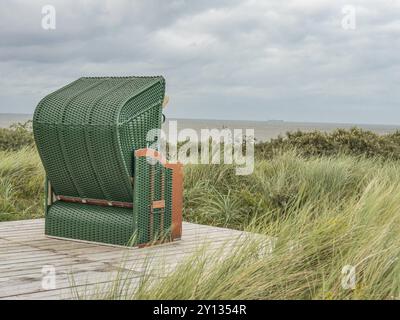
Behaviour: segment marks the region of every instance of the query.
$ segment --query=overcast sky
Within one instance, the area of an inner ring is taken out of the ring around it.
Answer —
[[[392,0],[335,1],[331,0],[229,0],[214,1],[182,0],[168,1],[88,0],[84,1],[60,0],[35,1],[31,0],[2,0],[0,18],[0,112],[31,113],[41,97],[81,76],[100,75],[163,75],[167,81],[167,90],[170,100],[167,117],[191,118],[307,121],[400,124],[400,1]],[[42,29],[42,5],[51,4],[56,10],[56,30]],[[343,19],[347,17],[342,11],[345,5],[354,6],[356,21],[355,29],[343,28]]]

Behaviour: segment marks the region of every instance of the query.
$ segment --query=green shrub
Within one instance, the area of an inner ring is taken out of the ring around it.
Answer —
[[[367,157],[380,157],[386,159],[391,159],[400,160],[400,130],[392,134],[381,135],[368,131],[357,128],[353,128],[349,130],[338,129],[330,133],[318,131],[310,132],[303,132],[299,131],[290,133],[287,133],[285,137],[280,136],[270,141],[256,144],[256,155],[260,158],[271,158],[275,154],[283,151],[296,149],[301,155],[308,156],[321,156],[319,155],[330,156],[340,154],[345,154],[358,156],[361,155]]]
[[[34,140],[32,131],[31,126],[33,121],[29,121],[22,124],[20,123],[10,126],[10,128],[0,128],[0,150],[17,150],[27,146],[31,146],[34,145]]]

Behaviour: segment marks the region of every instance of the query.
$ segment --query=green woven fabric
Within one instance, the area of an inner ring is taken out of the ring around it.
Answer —
[[[117,201],[132,201],[132,190],[130,178],[133,174],[132,169],[132,154],[135,149],[146,147],[146,135],[149,130],[160,128],[162,115],[161,111],[165,88],[165,80],[161,77],[138,77],[114,78],[81,78],[47,96],[41,101],[36,109],[33,120],[33,126],[36,143],[48,177],[52,184],[57,194],[86,198],[103,199]]]
[[[144,158],[134,158],[134,150],[147,147],[146,136],[149,130],[161,128],[162,114],[161,110],[165,92],[165,82],[163,77],[98,77],[96,78],[81,78],[47,96],[41,100],[34,114],[33,127],[36,144],[47,175],[55,194],[70,197],[128,202],[133,203],[133,209],[57,201],[50,205],[46,205],[46,234],[53,236],[122,245],[127,245],[134,234],[136,240],[133,244],[145,243],[164,238],[170,234],[172,211],[172,171],[158,162],[151,164]],[[152,201],[165,200],[165,208],[151,210]]]
[[[49,207],[45,222],[45,233],[52,236],[105,243],[125,246],[136,242],[136,232],[133,214],[131,209],[112,207],[108,207],[80,204],[57,201],[53,205]]]

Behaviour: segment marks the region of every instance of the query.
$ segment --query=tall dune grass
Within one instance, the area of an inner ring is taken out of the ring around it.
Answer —
[[[286,151],[269,160],[260,160],[256,162],[254,173],[248,176],[236,176],[233,166],[186,166],[185,173],[185,219],[196,222],[243,229],[251,225],[255,227],[283,219],[289,215],[295,215],[302,207],[312,206],[316,210],[323,210],[327,207],[345,207],[353,200],[358,198],[373,179],[377,179],[395,184],[400,183],[400,162],[394,161],[383,161],[377,158],[367,159],[361,156],[357,157],[341,155],[330,157],[317,157],[305,158],[293,151]]]
[[[221,260],[221,251],[211,255],[201,250],[179,265],[176,270],[167,276],[160,274],[157,280],[151,280],[155,273],[148,269],[137,287],[123,288],[130,282],[119,279],[115,285],[96,297],[107,299],[400,299],[400,164],[359,157],[340,156],[331,158],[321,157],[305,159],[292,152],[287,152],[269,161],[259,161],[253,176],[237,177],[231,167],[205,167],[195,166],[186,168],[185,215],[188,220],[217,225],[230,226],[277,238],[272,254],[260,254],[260,237],[249,240]],[[346,286],[346,275],[341,272],[346,265],[355,269],[355,284]]]
[[[274,236],[278,239],[271,254],[259,255],[260,240],[250,240],[222,260],[220,251],[210,256],[200,250],[178,266],[174,272],[167,276],[160,274],[157,280],[150,281],[150,268],[145,274],[138,287],[125,290],[116,285],[95,298],[114,299],[400,299],[400,235],[399,231],[400,221],[400,185],[391,181],[390,168],[384,176],[374,177],[368,182],[362,181],[358,194],[343,201],[339,199],[335,202],[323,201],[319,205],[306,200],[289,207],[285,216],[272,222],[258,226],[256,232]],[[346,266],[355,267],[355,287],[342,287],[342,281],[346,280],[342,270]],[[125,285],[130,282],[119,280],[119,284]]]
[[[185,220],[195,222],[246,230],[277,238],[275,247],[271,254],[259,255],[260,240],[248,241],[238,249],[221,259],[221,254],[207,255],[201,250],[178,266],[175,272],[155,280],[146,272],[139,286],[124,290],[120,287],[129,285],[129,281],[119,281],[120,286],[114,286],[97,297],[117,299],[348,299],[400,299],[400,162],[395,160],[385,161],[380,158],[344,155],[304,157],[293,151],[286,151],[268,160],[257,160],[254,173],[249,176],[236,176],[233,166],[185,166]],[[42,216],[43,171],[36,151],[30,148],[24,148],[18,151],[0,152],[0,220]],[[342,268],[347,265],[354,266],[356,273],[356,283],[354,288],[342,288]]]
[[[43,194],[44,178],[42,166],[37,152],[31,147],[25,147],[17,151],[0,151],[0,221],[22,219],[39,217],[43,215]]]

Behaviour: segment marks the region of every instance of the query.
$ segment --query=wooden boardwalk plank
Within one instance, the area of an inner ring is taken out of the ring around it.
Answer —
[[[207,250],[213,251],[223,248],[230,251],[237,247],[238,241],[245,233],[240,231],[188,223],[183,223],[183,235],[182,240],[166,244],[139,249],[107,246],[81,242],[48,238],[43,235],[44,219],[0,222],[0,299],[70,299],[74,297],[72,286],[82,295],[100,288],[104,291],[104,286],[111,285],[118,273],[122,273],[134,285],[138,282],[144,271],[150,268],[153,274],[172,271],[178,263],[197,251],[202,246],[207,245]],[[43,266],[54,266],[56,274],[56,286],[52,289],[43,290]]]

